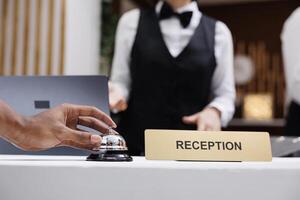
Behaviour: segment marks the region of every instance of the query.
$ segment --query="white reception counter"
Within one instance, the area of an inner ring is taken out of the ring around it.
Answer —
[[[134,157],[134,162],[122,163],[86,162],[84,157],[28,156],[17,156],[1,155],[0,160],[0,200],[7,200],[109,200],[178,200],[191,200],[195,199],[212,200],[233,200],[237,199],[250,200],[300,200],[300,159],[294,158],[274,158],[272,163],[256,163],[192,162],[164,161],[148,161],[141,157]]]

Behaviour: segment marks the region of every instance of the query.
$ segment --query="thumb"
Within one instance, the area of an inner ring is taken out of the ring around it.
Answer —
[[[189,116],[187,116],[183,117],[183,122],[186,124],[197,124],[199,116],[199,113],[196,113],[196,114]]]

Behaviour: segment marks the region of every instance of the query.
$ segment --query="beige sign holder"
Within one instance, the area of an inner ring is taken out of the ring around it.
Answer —
[[[196,131],[174,130],[145,130],[145,155],[147,160],[175,160],[198,161],[272,161],[272,154],[269,134],[265,132],[204,132]]]

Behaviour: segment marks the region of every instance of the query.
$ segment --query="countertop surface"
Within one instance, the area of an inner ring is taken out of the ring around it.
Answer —
[[[273,158],[272,162],[198,162],[176,161],[159,161],[147,160],[143,157],[133,157],[133,162],[105,162],[85,161],[86,157],[80,156],[47,156],[13,155],[0,155],[0,166],[28,166],[67,167],[96,167],[103,168],[107,167],[130,168],[165,168],[188,169],[253,169],[300,169],[300,158]]]

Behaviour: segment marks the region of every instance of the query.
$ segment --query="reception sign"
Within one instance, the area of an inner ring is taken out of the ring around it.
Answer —
[[[270,138],[269,134],[265,132],[204,132],[196,131],[174,130],[145,130],[145,155],[147,160],[178,160],[201,161],[272,161],[272,156]]]

